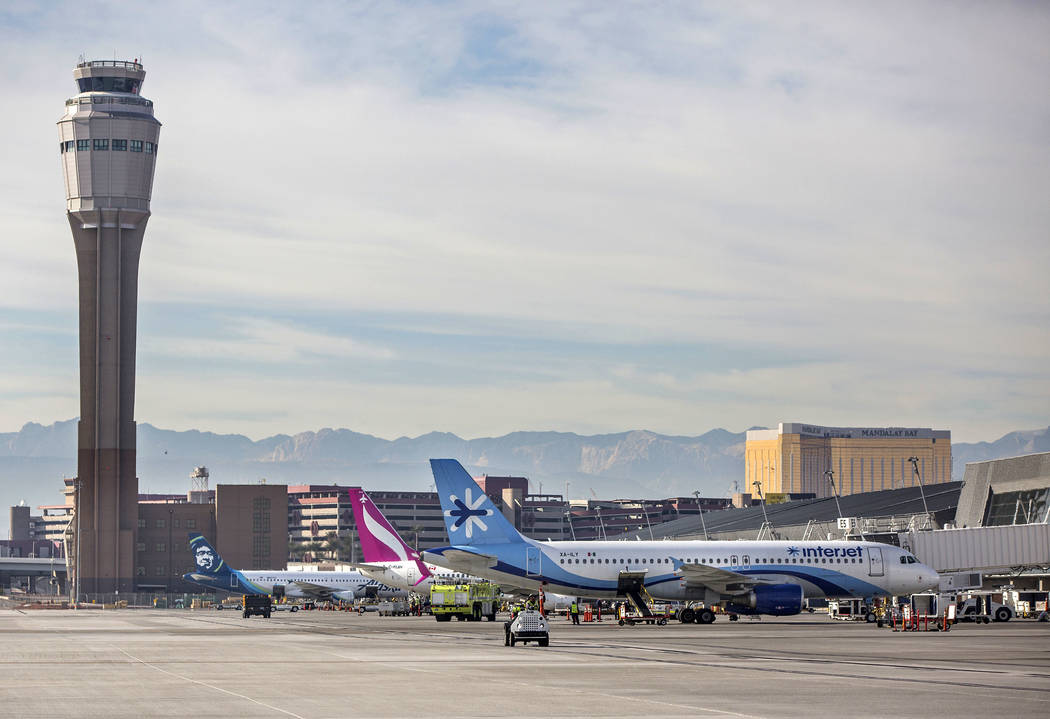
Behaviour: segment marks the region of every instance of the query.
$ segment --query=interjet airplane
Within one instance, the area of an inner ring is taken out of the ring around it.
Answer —
[[[190,533],[190,547],[196,563],[196,571],[185,574],[182,578],[213,590],[221,590],[239,594],[257,594],[326,600],[336,599],[346,601],[362,598],[390,598],[407,596],[407,592],[387,586],[357,571],[349,572],[323,572],[248,570],[237,570],[228,566],[219,554],[201,534]]]
[[[436,564],[515,586],[597,598],[628,597],[642,608],[642,588],[656,599],[704,603],[697,611],[684,610],[680,618],[706,624],[715,620],[711,607],[720,606],[731,614],[795,615],[802,611],[804,599],[819,597],[859,597],[868,599],[917,593],[938,586],[938,574],[901,548],[872,542],[834,541],[536,541],[521,535],[499,511],[457,460],[432,458],[431,465],[446,522],[450,546],[424,551],[424,558]]]

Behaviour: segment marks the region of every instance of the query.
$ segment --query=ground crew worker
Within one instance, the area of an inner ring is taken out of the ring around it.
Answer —
[[[577,600],[574,598],[570,606],[570,613],[573,625],[580,625],[579,612],[579,606]]]
[[[626,620],[626,602],[620,602],[618,610],[618,616],[620,620]]]

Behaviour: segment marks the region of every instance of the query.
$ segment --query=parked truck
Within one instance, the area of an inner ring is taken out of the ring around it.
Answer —
[[[431,610],[437,621],[448,622],[455,616],[458,620],[479,621],[484,617],[494,622],[500,599],[500,588],[491,582],[482,581],[468,584],[456,584],[432,585],[430,594]]]
[[[270,595],[255,594],[247,595],[243,595],[242,606],[242,617],[247,618],[257,615],[269,618],[271,614],[272,601]]]

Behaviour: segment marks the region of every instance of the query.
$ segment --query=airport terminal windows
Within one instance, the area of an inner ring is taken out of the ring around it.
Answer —
[[[130,152],[137,152],[141,153],[143,150],[143,140],[130,140]]]
[[[76,141],[77,151],[88,151],[90,146],[89,139],[78,139]]]
[[[114,139],[112,149],[115,151],[127,151],[127,139]]]
[[[108,138],[104,139],[97,138],[92,140],[92,149],[95,151],[107,151],[109,146],[109,142]]]
[[[1050,504],[1050,488],[1035,489],[1001,493],[993,493],[987,505],[984,526],[997,526],[1046,522],[1048,504]]]
[[[150,142],[146,141],[145,144],[145,154],[155,154],[156,150],[156,146],[155,143]]]

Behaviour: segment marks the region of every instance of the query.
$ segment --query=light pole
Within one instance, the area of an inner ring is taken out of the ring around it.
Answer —
[[[839,517],[843,517],[837,488],[834,482],[834,471],[830,469],[824,471],[824,474],[830,484],[836,504]]]
[[[824,473],[830,484],[834,496],[839,518],[844,517],[841,509],[839,492],[834,480],[834,471],[830,469],[824,471]],[[862,540],[866,541],[866,538],[862,528],[861,529],[858,523],[858,527]]]
[[[764,526],[768,528],[771,539],[775,539],[775,534],[772,526],[768,519],[768,514],[767,516],[765,499],[762,493],[762,486],[760,481],[756,480],[752,484],[756,489],[759,495],[764,519]]]
[[[699,515],[703,531],[705,536],[705,540],[709,541],[710,539],[703,514],[704,512],[700,502],[700,494],[699,490],[693,492],[696,499]]]
[[[651,525],[648,514],[648,507],[643,500],[642,505],[650,535],[651,541],[654,541],[654,537]]]
[[[921,474],[918,468],[918,463],[919,459],[915,456],[910,456],[907,461],[908,461],[912,464],[914,473],[917,479],[920,489],[920,493],[928,522],[930,516],[925,495],[923,482]]]
[[[571,512],[566,510],[565,514],[568,525],[569,526],[572,539],[574,541],[576,540],[574,530],[572,523]]]

